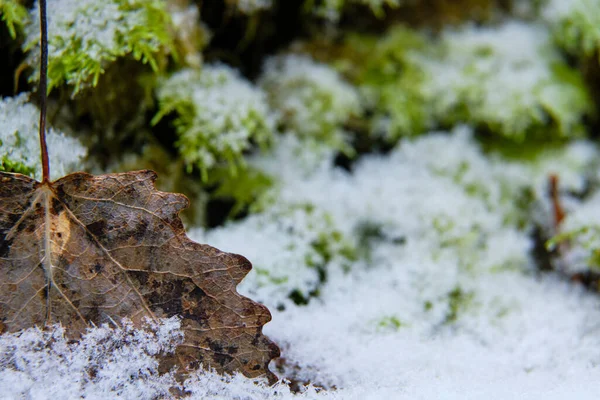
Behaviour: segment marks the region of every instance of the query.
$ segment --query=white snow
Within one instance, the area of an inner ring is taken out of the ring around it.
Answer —
[[[45,331],[33,328],[14,334],[0,335],[0,398],[5,399],[66,399],[83,397],[89,399],[123,398],[128,399],[146,399],[169,395],[169,386],[175,386],[176,382],[172,373],[158,374],[158,360],[153,356],[172,352],[183,339],[178,318],[165,319],[159,324],[148,322],[144,329],[135,329],[130,322],[124,321],[120,327],[114,328],[103,326],[91,329],[80,341],[71,342],[64,336],[65,327],[55,326]]]
[[[34,171],[34,177],[41,178],[42,173],[39,138],[39,109],[34,105],[28,102],[29,94],[22,94],[13,98],[9,97],[0,99],[0,157],[5,156],[12,161],[21,163]],[[83,160],[87,154],[87,149],[76,139],[68,136],[49,127],[47,131],[47,144],[49,151],[51,179],[56,179],[82,168]]]
[[[529,164],[515,162],[482,153],[467,126],[448,133],[432,133],[416,140],[402,142],[389,155],[367,156],[350,173],[331,167],[332,155],[311,158],[312,150],[292,134],[281,137],[271,155],[252,162],[275,177],[277,183],[266,211],[213,231],[191,231],[191,236],[227,251],[244,253],[256,266],[238,290],[269,305],[274,318],[263,331],[282,347],[283,364],[275,370],[281,378],[299,381],[302,393],[293,393],[285,380],[273,387],[237,376],[222,377],[210,372],[197,372],[183,384],[193,398],[240,399],[296,398],[325,399],[396,399],[563,398],[594,399],[600,387],[598,364],[600,357],[600,298],[555,275],[538,275],[529,253],[532,243],[526,229],[520,229],[511,215],[514,204],[501,202],[503,193],[512,193],[522,184],[529,184],[541,203],[549,158],[553,173],[572,178],[564,180],[566,187],[579,187],[579,179],[598,153],[593,145],[581,141],[560,152],[550,152]],[[138,332],[127,325],[111,331],[108,327],[93,328],[81,343],[66,343],[60,329],[44,333],[35,329],[0,337],[3,368],[0,373],[0,392],[7,398],[149,398],[166,394],[169,387],[176,384],[172,375],[159,376],[153,355],[170,350],[180,337],[174,322],[166,322],[168,328],[150,327]],[[327,272],[327,282],[318,282],[305,256],[315,250],[311,245],[320,232],[332,240],[334,231],[364,250],[355,261],[344,266],[342,250],[332,247],[330,260],[320,260]],[[308,292],[317,284],[320,294],[304,306],[295,306],[286,296],[293,287]],[[257,273],[261,269],[289,278],[269,280]],[[364,223],[379,229],[373,237],[365,236]]]
[[[309,231],[305,220],[296,220],[291,229],[285,225],[286,218],[261,214],[205,234],[195,231],[192,235],[228,251],[238,251],[249,256],[257,266],[291,278],[279,286],[266,284],[254,270],[239,287],[240,291],[268,304],[275,315],[264,331],[281,346],[285,360],[282,375],[329,389],[309,398],[380,399],[562,398],[571,393],[578,398],[594,398],[600,385],[594,381],[600,354],[600,298],[556,276],[537,274],[529,253],[532,243],[526,230],[517,229],[515,220],[502,218],[516,206],[503,200],[503,195],[516,193],[520,185],[529,185],[537,197],[543,218],[547,179],[550,172],[560,174],[564,187],[581,188],[581,176],[599,153],[590,143],[576,143],[561,152],[548,151],[532,163],[518,163],[481,153],[465,126],[450,134],[435,133],[414,141],[404,141],[388,156],[367,157],[351,174],[328,168],[326,156],[311,165],[310,158],[300,157],[302,144],[293,138],[282,139],[270,163],[263,158],[256,164],[279,177],[279,205],[308,202],[329,215],[335,227],[352,238],[361,222],[368,221],[383,226],[383,237],[375,240],[369,257],[353,263],[348,273],[335,262],[328,265],[328,280],[320,289],[320,296],[311,300],[308,306],[294,306],[282,296],[293,284],[303,291],[311,289],[311,269],[301,263],[306,248],[288,246],[293,237],[299,244]],[[280,222],[258,226],[256,220],[268,220],[270,216]],[[276,306],[283,304],[286,310],[278,311]]]

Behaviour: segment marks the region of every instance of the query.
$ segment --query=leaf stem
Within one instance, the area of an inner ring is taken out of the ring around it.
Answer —
[[[47,23],[46,12],[46,0],[39,0],[41,36],[41,45],[40,80],[39,85],[40,107],[40,116],[39,131],[42,165],[42,183],[50,182],[49,181],[50,174],[48,152],[46,141],[46,123],[47,101],[47,75],[48,53]]]

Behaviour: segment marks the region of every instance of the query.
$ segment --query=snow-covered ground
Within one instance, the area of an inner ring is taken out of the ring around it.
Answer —
[[[402,142],[390,154],[364,157],[351,173],[332,166],[332,153],[314,156],[314,151],[290,135],[281,139],[270,156],[254,160],[255,166],[278,177],[271,205],[265,211],[215,230],[190,229],[191,238],[246,255],[254,264],[254,269],[238,288],[243,294],[268,304],[274,317],[263,331],[282,348],[282,358],[271,367],[284,380],[272,388],[239,376],[225,377],[199,371],[184,384],[194,398],[466,399],[492,398],[549,399],[595,399],[600,388],[600,297],[557,274],[538,273],[531,252],[530,222],[550,217],[545,181],[550,173],[561,175],[561,189],[581,190],[583,171],[589,170],[598,152],[590,142],[576,142],[560,151],[548,152],[529,164],[482,153],[467,126],[450,132],[429,134],[415,140]],[[115,330],[107,327],[94,328],[81,343],[68,344],[59,328],[53,332],[30,331],[0,338],[0,398],[148,398],[168,395],[168,386],[176,384],[172,375],[159,376],[155,355],[172,349],[180,338],[177,321],[170,321],[138,332],[128,325]],[[524,184],[533,191],[531,209],[537,211],[522,224],[514,198]],[[295,305],[288,296],[294,290],[308,300],[308,305]],[[564,197],[566,208],[579,206],[576,200]],[[293,393],[285,380],[292,381],[301,391]],[[362,249],[356,254],[347,254],[346,248]]]

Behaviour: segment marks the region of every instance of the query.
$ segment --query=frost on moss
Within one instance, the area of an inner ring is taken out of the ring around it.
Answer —
[[[172,46],[169,29],[170,18],[163,0],[115,0],[99,1],[87,0],[56,0],[48,9],[49,58],[48,75],[50,89],[66,84],[72,87],[73,95],[88,86],[95,86],[108,65],[120,57],[129,56],[144,63],[148,63],[154,70],[158,69],[158,56],[160,52]],[[35,80],[39,74],[39,9],[36,1],[31,11],[31,22],[26,28],[26,39],[22,48],[29,53],[27,63],[35,69]]]
[[[468,178],[484,187],[479,192],[499,193],[501,183],[493,179],[492,167],[471,136],[454,132],[404,141],[387,156],[368,156],[358,162],[352,175],[333,167],[332,151],[315,155],[307,143],[290,134],[279,139],[268,154],[248,162],[274,179],[269,208],[265,212],[205,234],[210,243],[221,243],[221,247],[246,254],[255,266],[242,285],[245,291],[273,306],[284,301],[291,291],[304,296],[317,288],[321,299],[329,295],[332,282],[344,275],[389,273],[384,271],[404,271],[400,291],[418,299],[419,307],[406,312],[398,312],[403,322],[411,326],[424,317],[430,327],[444,323],[460,324],[465,314],[498,307],[480,299],[488,296],[473,288],[472,275],[500,273],[504,271],[521,270],[527,266],[529,242],[525,231],[517,231],[504,219],[503,210],[493,210],[485,195],[473,195],[467,184],[457,184],[454,171],[460,171],[465,151],[477,159]],[[296,209],[295,214],[271,214],[272,210],[289,210],[292,204],[308,204],[311,211]],[[324,267],[328,279],[321,284],[317,266],[328,260]],[[432,304],[427,312],[421,307],[426,301]],[[375,320],[389,316],[388,310]],[[435,143],[423,143],[435,136]],[[312,224],[319,229],[309,229]]]
[[[549,21],[554,31],[554,36],[557,42],[568,51],[575,55],[590,57],[596,55],[600,47],[600,1],[596,0],[573,0],[569,1],[561,0],[549,0],[543,11],[545,19]]]
[[[316,62],[306,56],[292,55],[287,55],[271,58],[266,62],[260,84],[268,95],[271,107],[278,112],[280,118],[285,128],[303,137],[311,138],[342,151],[351,152],[343,127],[346,122],[353,116],[358,116],[360,112],[360,103],[358,94],[355,88],[344,81],[338,73],[327,65]]]
[[[274,205],[264,212],[252,215],[238,223],[232,223],[224,227],[207,232],[201,239],[227,251],[241,252],[253,262],[253,270],[239,286],[239,290],[251,294],[253,298],[273,308],[288,304],[291,300],[298,304],[305,304],[313,296],[318,295],[319,289],[326,280],[329,273],[346,269],[355,259],[354,247],[351,241],[336,227],[336,223],[330,214],[307,204],[284,204]],[[195,235],[202,235],[202,232],[196,231]]]
[[[443,55],[439,61],[431,63],[424,60],[423,65],[430,78],[424,90],[435,100],[435,112],[443,122],[450,123],[461,121],[472,121],[504,137],[520,141],[529,136],[556,137],[576,137],[582,134],[582,117],[590,112],[592,104],[582,78],[575,70],[571,69],[552,46],[548,32],[541,26],[511,22],[497,28],[466,28],[459,31],[450,31],[443,34],[442,43]]]
[[[23,6],[19,0],[0,0],[0,15],[2,20],[6,25],[9,31],[10,36],[14,39],[16,38],[18,32],[21,32],[28,21],[28,16],[27,9]]]
[[[397,140],[400,136],[418,134],[433,125],[432,112],[429,108],[430,99],[426,97],[423,88],[426,78],[416,59],[416,55],[428,52],[432,45],[425,35],[402,26],[395,26],[382,39],[366,38],[357,35],[350,38],[346,46],[348,54],[354,47],[362,56],[362,60],[356,60],[361,66],[358,72],[354,72],[356,81],[362,93],[365,106],[374,112],[371,129],[374,134],[392,142]],[[352,67],[344,64],[348,62],[341,62],[341,68],[348,69],[348,73],[353,74]]]
[[[596,272],[600,272],[600,192],[596,192],[592,197],[580,204],[572,205],[563,223],[560,228],[560,233],[554,236],[547,244],[550,250],[557,250],[561,253],[562,259],[560,263],[565,270],[570,273],[577,273],[592,270]]]
[[[153,121],[156,122],[166,115],[173,112],[176,116],[174,124],[178,134],[177,147],[189,170],[197,168],[202,172],[203,180],[207,179],[209,169],[224,164],[234,173],[237,168],[244,165],[243,153],[251,148],[253,144],[264,145],[271,140],[274,130],[274,120],[269,108],[266,95],[243,78],[233,69],[224,65],[205,65],[201,70],[185,69],[174,74],[160,83],[157,92],[159,103],[159,112]]]
[[[39,138],[39,111],[36,106],[28,103],[28,95],[22,94],[13,98],[5,98],[0,100],[0,155],[0,170],[11,172],[19,172],[39,179],[41,175],[41,169]],[[86,149],[75,139],[67,136],[51,128],[47,131],[47,140],[48,144],[52,178],[59,178],[82,167],[82,162],[87,153]]]
[[[560,149],[552,147],[542,150],[533,158],[524,161],[508,159],[498,153],[486,154],[474,138],[472,128],[461,126],[450,132],[431,133],[421,137],[403,140],[389,155],[365,157],[358,162],[352,175],[333,167],[332,151],[315,154],[309,144],[292,134],[279,137],[268,153],[249,160],[249,164],[271,177],[273,185],[263,197],[269,206],[241,221],[205,233],[203,239],[232,251],[246,254],[256,267],[242,285],[245,290],[273,307],[281,303],[293,292],[297,300],[318,289],[322,295],[329,290],[327,282],[320,282],[319,270],[329,275],[391,265],[414,269],[416,282],[439,281],[434,288],[421,286],[414,296],[430,304],[426,318],[432,322],[454,324],[459,322],[464,314],[480,312],[480,300],[487,297],[473,287],[473,276],[524,270],[529,263],[530,229],[550,206],[547,194],[547,179],[552,174],[560,174],[562,191],[580,191],[585,185],[585,175],[599,154],[588,142],[574,142]],[[411,324],[415,317],[402,316],[402,321]],[[499,306],[487,303],[483,308]]]
[[[531,226],[532,221],[531,208],[548,201],[547,187],[549,176],[556,174],[560,176],[561,191],[581,192],[585,186],[585,176],[593,168],[595,160],[599,155],[598,150],[588,141],[574,141],[565,146],[539,146],[536,152],[520,158],[508,158],[499,152],[484,153],[481,147],[474,145],[473,129],[464,125],[454,128],[450,137],[445,132],[431,133],[416,140],[403,142],[403,152],[408,162],[426,168],[435,174],[449,179],[455,184],[463,188],[469,196],[482,200],[493,213],[501,215],[505,224],[523,228]],[[461,158],[457,159],[455,154],[461,154]]]
[[[375,44],[366,71],[358,80],[367,101],[375,111],[373,133],[393,142],[402,136],[421,133],[434,126],[450,126],[463,122],[472,123],[498,136],[517,141],[538,137],[546,139],[582,136],[583,130],[582,117],[591,113],[592,103],[581,75],[571,68],[552,45],[549,34],[542,26],[515,22],[510,22],[495,28],[476,28],[467,26],[459,30],[445,30],[439,40],[428,39],[406,28],[395,28]]]

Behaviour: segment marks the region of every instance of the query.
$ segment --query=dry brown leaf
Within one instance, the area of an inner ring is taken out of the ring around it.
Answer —
[[[38,325],[60,322],[74,338],[80,336],[91,323],[97,324],[129,318],[139,325],[145,317],[156,318],[181,316],[185,339],[172,358],[163,360],[163,369],[177,364],[185,370],[196,369],[201,363],[222,372],[239,371],[249,377],[267,376],[271,381],[276,378],[268,369],[269,361],[280,354],[277,346],[262,334],[262,326],[272,318],[267,308],[236,293],[236,286],[252,267],[244,257],[193,242],[187,237],[178,213],[189,204],[183,195],[157,191],[154,186],[155,172],[141,171],[95,176],[85,173],[74,173],[51,183],[40,183],[21,174],[0,173],[0,332],[12,332]]]

